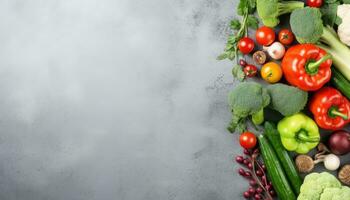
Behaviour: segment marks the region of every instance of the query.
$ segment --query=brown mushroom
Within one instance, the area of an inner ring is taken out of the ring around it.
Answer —
[[[317,147],[318,153],[325,154],[325,153],[329,153],[330,151],[325,144],[321,143],[319,143]]]
[[[299,172],[303,173],[307,173],[312,171],[314,167],[314,162],[312,158],[310,156],[306,155],[298,155],[295,160],[296,166]]]
[[[253,59],[257,64],[261,64],[261,65],[265,63],[266,61],[266,57],[267,59],[266,53],[262,51],[256,51],[253,55]]]
[[[345,165],[339,170],[338,177],[341,182],[347,185],[350,185],[350,164],[346,164],[348,165]]]

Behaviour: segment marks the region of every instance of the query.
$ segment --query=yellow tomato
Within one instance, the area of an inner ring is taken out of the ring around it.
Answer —
[[[273,62],[267,62],[261,69],[261,77],[266,81],[270,83],[275,83],[279,81],[282,77],[282,70],[280,66],[277,63]]]

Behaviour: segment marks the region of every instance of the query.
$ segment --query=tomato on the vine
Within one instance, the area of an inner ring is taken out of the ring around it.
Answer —
[[[239,50],[244,54],[248,54],[253,51],[254,47],[254,42],[251,38],[247,37],[243,37],[243,38],[239,40],[238,45]]]
[[[323,5],[323,0],[307,0],[306,4],[310,7],[314,7],[319,8]]]
[[[273,29],[269,27],[265,26],[261,26],[256,32],[256,40],[259,44],[264,46],[268,46],[274,42],[275,40],[275,33]]]
[[[250,149],[256,146],[257,140],[256,135],[252,133],[247,131],[247,132],[242,133],[240,136],[239,141],[241,146],[246,149]]]
[[[285,45],[289,45],[293,42],[294,38],[294,36],[292,32],[288,29],[284,29],[280,30],[280,31],[278,35],[278,38],[281,43]]]

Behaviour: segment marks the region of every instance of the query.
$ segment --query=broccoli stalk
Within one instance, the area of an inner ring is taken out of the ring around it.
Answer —
[[[247,120],[251,120],[255,125],[261,124],[264,120],[264,109],[270,102],[270,97],[267,91],[261,84],[253,82],[244,82],[237,85],[234,90],[229,93],[229,97],[228,99],[229,103],[232,113],[232,119],[229,125],[228,130],[233,133],[236,129],[237,131],[242,132],[246,130],[246,124]]]
[[[330,54],[331,54],[334,66],[350,81],[350,49],[344,44],[340,41],[336,33],[333,28],[323,26],[322,15],[319,9],[307,7],[293,11],[291,15],[290,22],[291,28],[297,39],[299,43],[315,43],[321,48],[325,50]]]
[[[257,9],[259,17],[261,18],[264,25],[270,27],[274,27],[278,25],[280,21],[278,17],[281,15],[285,14],[290,13],[294,10],[299,8],[303,8],[304,7],[304,3],[299,1],[290,1],[270,0],[257,0]]]
[[[320,39],[321,43],[317,45],[332,55],[332,58],[334,66],[349,80],[350,80],[350,49],[344,44],[340,41],[338,37],[335,33],[333,29],[329,27],[324,27],[323,29],[323,33]]]

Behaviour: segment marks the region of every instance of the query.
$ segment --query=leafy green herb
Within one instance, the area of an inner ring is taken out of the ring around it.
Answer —
[[[235,19],[231,20],[230,27],[233,32],[233,33],[229,35],[225,49],[223,53],[216,58],[219,60],[228,59],[233,61],[236,57],[236,63],[238,54],[237,44],[240,39],[248,34],[248,28],[258,29],[258,19],[253,15],[255,11],[256,7],[256,0],[240,0],[240,1],[237,7],[237,14],[241,16],[242,16],[241,20]]]
[[[329,26],[333,27],[337,20],[337,8],[339,4],[340,3],[336,0],[327,0],[323,6],[322,6],[320,10],[322,14],[322,19],[325,25],[329,25]]]
[[[335,20],[335,24],[339,26],[342,22],[342,20],[338,15]]]
[[[237,78],[239,81],[243,81],[245,77],[245,75],[243,71],[241,66],[239,65],[235,65],[232,70],[232,73],[233,77]]]
[[[248,15],[247,21],[248,27],[256,30],[256,28],[257,30],[259,26],[259,22],[258,20],[255,16],[251,15]]]
[[[239,20],[235,19],[233,20],[231,20],[230,24],[230,28],[233,30],[239,30],[241,27],[241,22]]]

